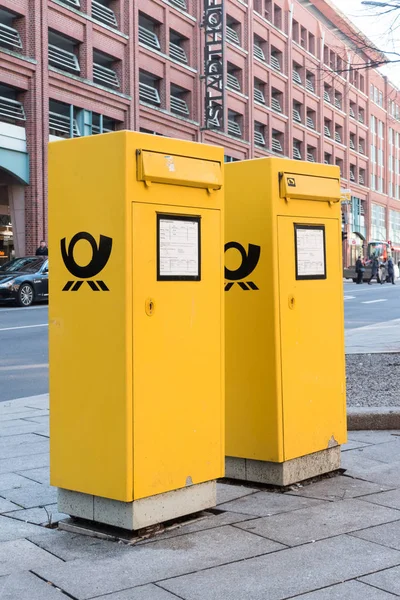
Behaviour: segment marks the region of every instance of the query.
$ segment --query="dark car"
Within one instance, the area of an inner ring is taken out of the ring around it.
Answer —
[[[24,257],[11,260],[0,267],[0,302],[15,303],[20,306],[27,307],[36,301],[43,301],[48,299],[48,256],[35,256],[33,257]]]

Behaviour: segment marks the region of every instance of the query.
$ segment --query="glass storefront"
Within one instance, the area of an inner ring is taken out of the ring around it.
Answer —
[[[13,233],[11,224],[11,220],[10,216],[6,215],[0,215],[0,265],[7,261],[14,256],[14,252]]]

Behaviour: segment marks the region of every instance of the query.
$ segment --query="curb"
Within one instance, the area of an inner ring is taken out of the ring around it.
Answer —
[[[348,431],[365,430],[400,430],[400,406],[398,407],[349,407],[347,410],[347,425]]]

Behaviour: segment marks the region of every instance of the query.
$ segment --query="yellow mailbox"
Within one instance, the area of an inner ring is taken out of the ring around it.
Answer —
[[[225,170],[225,218],[226,402],[226,476],[285,486],[340,467],[340,444],[346,442],[344,330],[341,248],[340,172],[338,167],[274,158],[267,158],[227,164]]]
[[[224,475],[223,236],[223,150],[212,146],[125,131],[49,144],[49,230],[51,263],[50,296],[51,484],[59,488],[59,508],[64,513],[129,529],[137,529],[215,505],[215,479]]]

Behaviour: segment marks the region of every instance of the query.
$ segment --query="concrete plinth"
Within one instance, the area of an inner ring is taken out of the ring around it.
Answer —
[[[76,517],[129,530],[137,530],[216,506],[216,481],[211,481],[141,499],[128,503],[58,488],[58,507],[61,512]]]
[[[225,466],[225,477],[228,478],[279,486],[287,486],[320,475],[339,469],[341,464],[340,453],[340,445],[281,463],[272,462],[232,457],[226,457]]]

